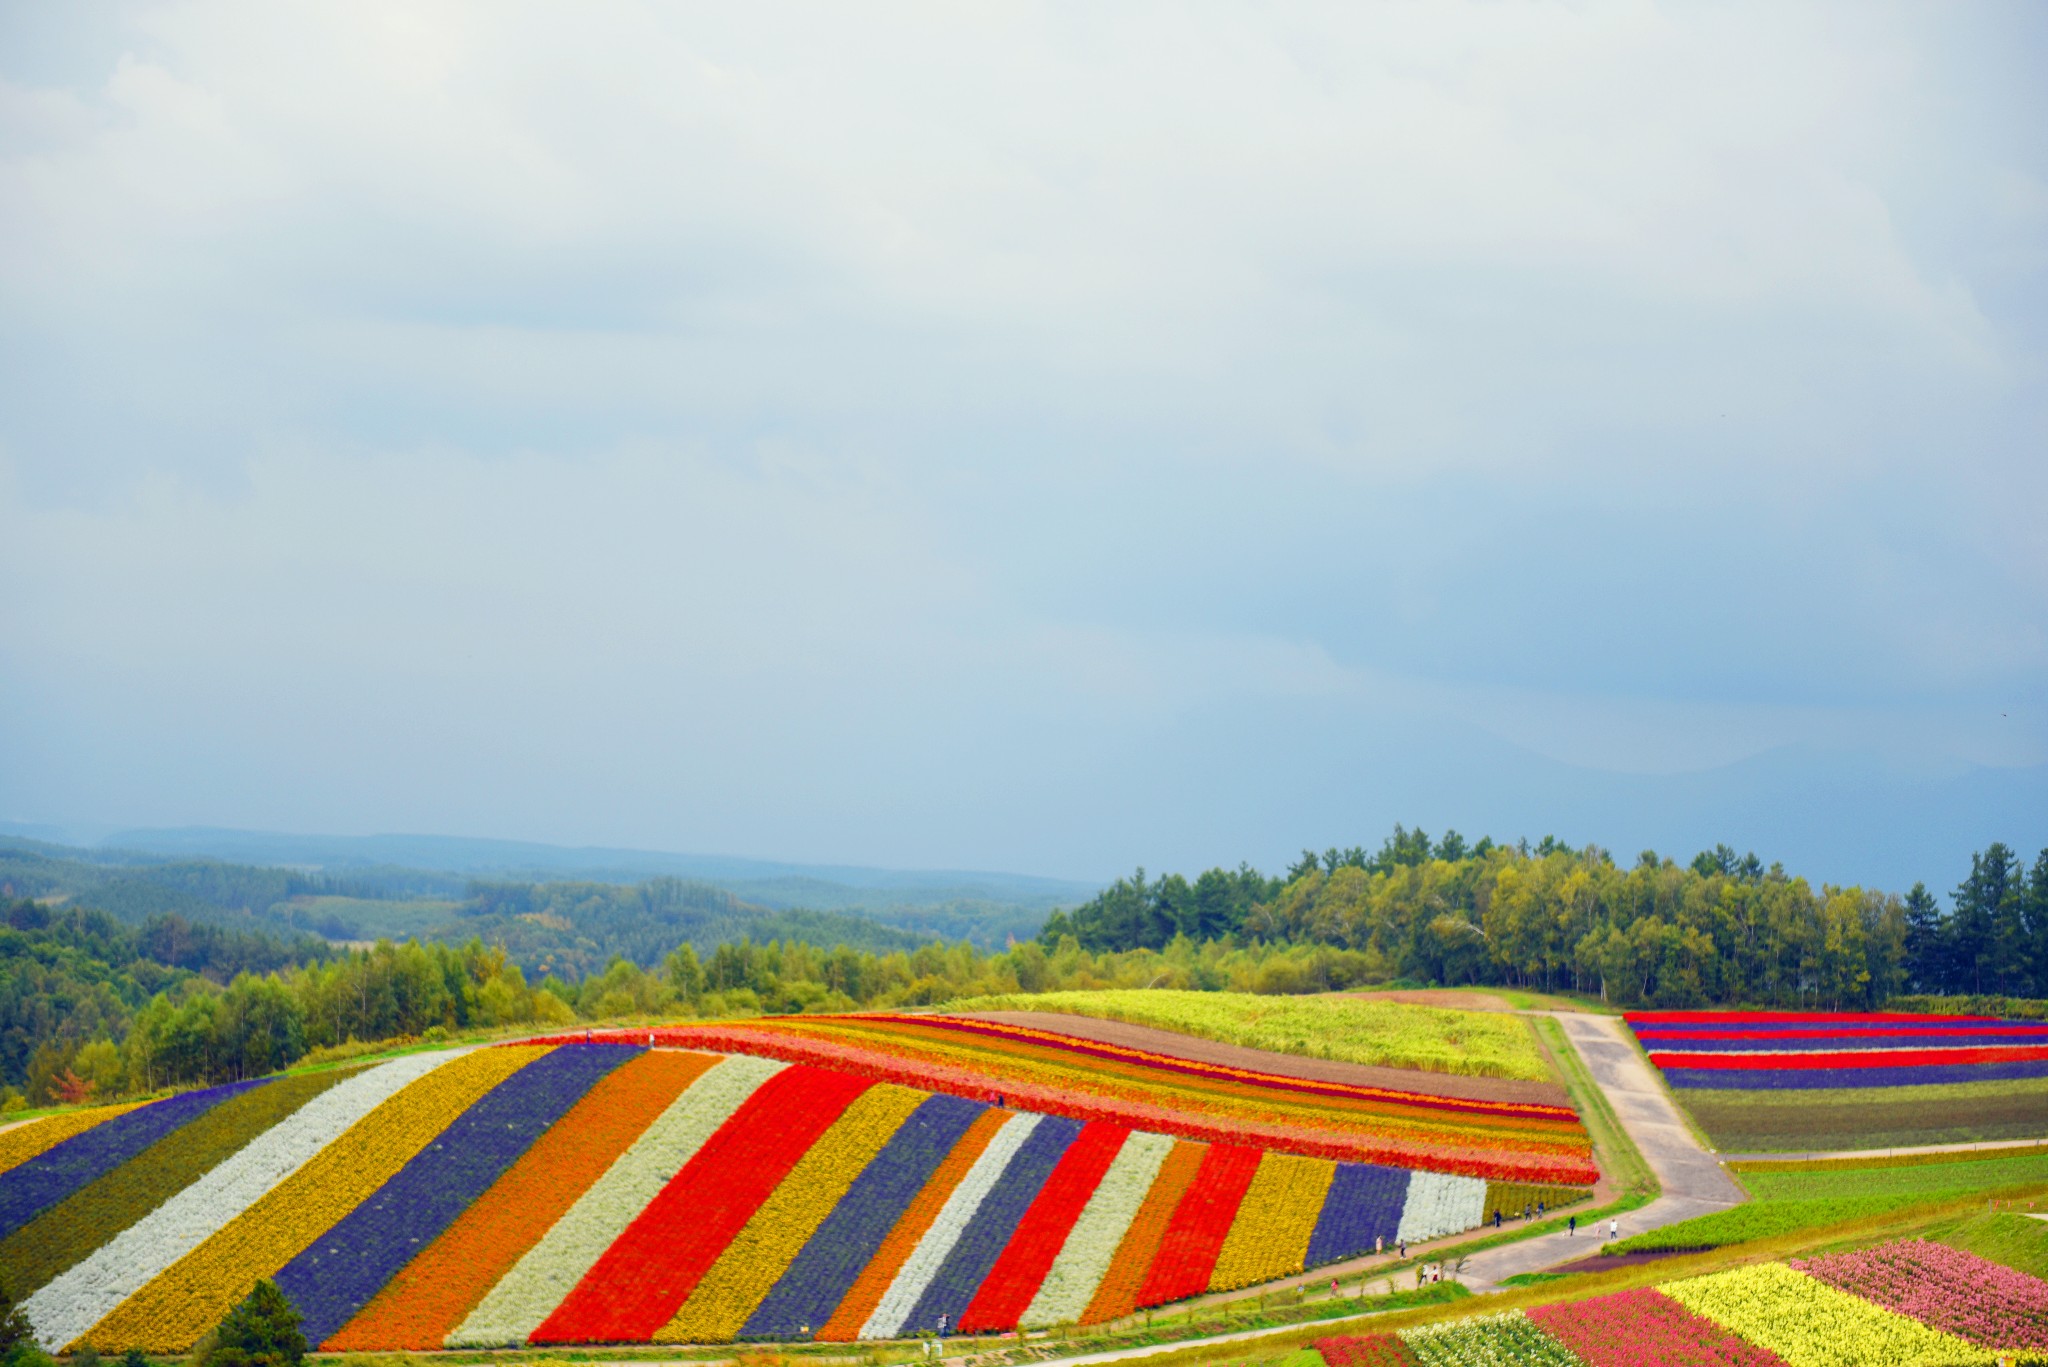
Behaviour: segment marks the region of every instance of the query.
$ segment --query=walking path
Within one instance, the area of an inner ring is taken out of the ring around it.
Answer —
[[[1658,1180],[1663,1193],[1648,1205],[1619,1217],[1619,1232],[1624,1237],[1732,1206],[1748,1199],[1713,1155],[1704,1150],[1641,1054],[1630,1045],[1617,1018],[1581,1013],[1553,1013]],[[1467,1260],[1460,1278],[1475,1292],[1493,1290],[1508,1276],[1541,1270],[1597,1251],[1608,1232],[1606,1220],[1595,1230],[1541,1236],[1476,1253]]]

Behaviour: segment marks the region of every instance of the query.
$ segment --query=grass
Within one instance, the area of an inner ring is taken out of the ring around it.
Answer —
[[[1868,1149],[2048,1137],[2048,1078],[1887,1088],[1756,1091],[1674,1089],[1673,1093],[1717,1149],[1726,1152],[1779,1152]]]
[[[1735,1175],[1760,1201],[1877,1195],[1980,1191],[2027,1183],[2048,1182],[2048,1151],[2029,1150],[2015,1157],[1954,1156],[1953,1161],[1826,1169],[1818,1171],[1762,1171],[1738,1168]]]
[[[2011,1212],[1980,1213],[1936,1225],[1927,1231],[1926,1237],[2037,1277],[2048,1279],[2048,1222]]]
[[[1164,990],[1114,990],[983,997],[949,1004],[948,1010],[997,1010],[1066,1013],[1168,1029],[1226,1043],[1310,1057],[1460,1075],[1539,1081],[1553,1080],[1526,1021],[1507,1013],[1466,1011],[1339,996],[1285,997],[1241,993]]]
[[[2017,1156],[1986,1159],[1962,1154],[1943,1162],[1909,1161],[1892,1164],[1862,1164],[1801,1171],[1788,1164],[1733,1165],[1732,1171],[1757,1199],[1743,1205],[1687,1220],[1607,1245],[1604,1251],[1616,1253],[1723,1246],[1793,1233],[1801,1229],[1880,1215],[1937,1200],[1994,1193],[2028,1196],[2048,1189],[2048,1153],[2029,1151]]]

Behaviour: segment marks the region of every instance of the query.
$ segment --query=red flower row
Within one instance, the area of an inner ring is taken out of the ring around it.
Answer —
[[[1068,1148],[1013,1233],[971,1302],[960,1315],[958,1330],[963,1333],[1002,1331],[1015,1326],[1029,1307],[1077,1220],[1130,1133],[1125,1127],[1096,1123],[1087,1125]]]
[[[1221,1143],[1210,1146],[1194,1179],[1172,1216],[1137,1300],[1138,1305],[1158,1305],[1205,1292],[1227,1236],[1263,1157],[1259,1150]]]
[[[708,1140],[617,1239],[529,1340],[534,1343],[646,1342],[673,1317],[708,1270],[794,1166],[869,1085],[864,1079],[814,1068],[791,1067],[764,1082]]]

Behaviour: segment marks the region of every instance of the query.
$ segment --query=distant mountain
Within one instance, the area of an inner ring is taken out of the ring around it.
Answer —
[[[327,836],[198,828],[118,830],[95,847],[301,870],[347,881],[377,878],[395,895],[446,895],[451,877],[541,883],[562,880],[633,885],[656,877],[677,877],[707,884],[770,910],[848,911],[927,936],[973,940],[989,948],[1034,935],[1051,909],[1079,904],[1099,890],[1095,884],[998,872],[943,870],[898,870],[846,865],[809,865],[721,856],[431,835]],[[409,891],[395,875],[408,869],[422,875]]]

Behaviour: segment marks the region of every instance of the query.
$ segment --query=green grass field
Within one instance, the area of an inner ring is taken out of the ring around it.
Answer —
[[[1965,1154],[1939,1162],[1932,1156],[1896,1163],[1868,1160],[1852,1164],[1828,1164],[1798,1171],[1793,1164],[1730,1165],[1730,1171],[1754,1196],[1750,1203],[1671,1225],[1606,1246],[1608,1251],[1619,1253],[1664,1249],[1718,1247],[1910,1208],[1915,1205],[1974,1193],[2048,1191],[2048,1147],[1992,1159]]]
[[[1311,1057],[1463,1075],[1552,1082],[1552,1075],[1525,1020],[1509,1014],[1464,1011],[1345,997],[1285,997],[1243,993],[1157,990],[1115,990],[987,997],[948,1004],[948,1010],[995,1010],[1067,1013],[1168,1029],[1228,1043]]]
[[[1734,1091],[1674,1089],[1673,1094],[1718,1150],[1727,1153],[1819,1151],[1882,1148],[2029,1138],[2048,1138],[2048,1078],[1911,1087],[1798,1091]]]

